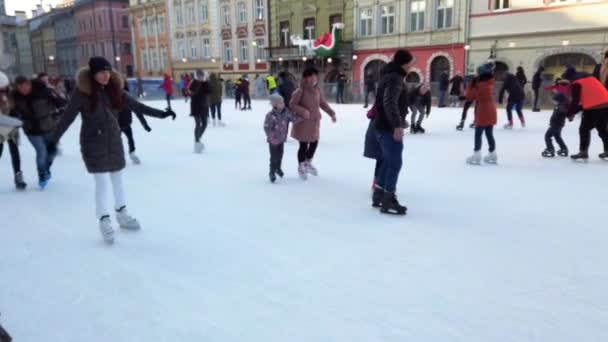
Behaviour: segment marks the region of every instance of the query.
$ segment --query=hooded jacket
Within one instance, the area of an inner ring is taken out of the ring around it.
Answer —
[[[541,66],[536,72],[533,77],[532,84],[532,89],[534,90],[538,90],[541,88],[542,84],[542,75],[545,69]]]
[[[289,78],[285,77],[286,78],[281,78],[280,81],[278,88],[278,93],[283,97],[285,104],[289,105],[293,93],[296,89],[296,87],[295,83],[291,80]]]
[[[191,95],[191,114],[194,116],[198,116],[202,115],[206,117],[209,112],[209,107],[211,90],[209,82],[193,79],[188,89]]]
[[[318,87],[309,85],[302,81],[301,86],[294,92],[290,101],[289,108],[305,120],[293,124],[292,137],[300,142],[314,142],[319,140],[320,136],[321,108],[332,117],[335,113],[328,104],[324,96]]]
[[[50,89],[40,80],[35,79],[31,81],[31,93],[27,95],[23,95],[16,90],[12,91],[13,106],[12,115],[20,118],[23,122],[23,128],[26,135],[43,135],[52,131],[55,127],[56,122],[53,115],[57,108],[65,106],[66,101],[54,95]]]
[[[415,87],[409,91],[408,99],[408,103],[410,107],[415,106],[422,108],[424,108],[426,114],[429,114],[431,109],[431,93],[429,89],[425,94],[420,94],[421,84],[420,86]]]
[[[497,112],[493,97],[494,79],[492,74],[484,74],[477,77],[470,83],[470,87],[467,87],[467,92],[466,97],[467,101],[476,102],[475,109],[475,118],[474,122],[476,127],[487,127],[496,125],[497,121]]]
[[[382,70],[382,76],[378,86],[375,104],[377,108],[377,113],[374,119],[374,126],[377,130],[391,133],[397,128],[405,128],[405,118],[408,112],[407,92],[404,80],[407,74],[402,67],[393,62],[389,62]]]
[[[149,107],[138,102],[127,93],[122,90],[124,82],[121,75],[115,71],[111,72],[110,84],[98,90],[98,99],[96,108],[92,108],[92,94],[94,89],[88,66],[79,70],[76,77],[76,88],[56,128],[50,136],[50,142],[56,144],[71,125],[80,112],[81,120],[80,142],[82,156],[89,173],[104,173],[121,171],[125,166],[125,162],[123,146],[119,124],[119,112],[127,109],[137,113],[164,119],[169,115],[163,111]],[[113,92],[122,94],[122,100],[123,108],[112,108],[110,97]]]
[[[520,82],[515,75],[511,74],[512,73],[507,73],[503,82],[503,84],[499,94],[499,103],[503,103],[503,100],[505,91],[509,93],[508,103],[517,103],[521,102],[525,100],[525,95],[524,91]]]
[[[220,78],[214,73],[213,72],[210,76],[209,85],[210,89],[209,102],[212,105],[218,104],[222,102],[223,89],[222,88],[222,82]]]

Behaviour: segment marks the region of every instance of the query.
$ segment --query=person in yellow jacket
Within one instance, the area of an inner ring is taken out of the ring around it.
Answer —
[[[271,74],[270,74],[266,77],[266,81],[269,92],[269,94],[273,94],[276,92],[277,88],[277,82],[275,77]]]

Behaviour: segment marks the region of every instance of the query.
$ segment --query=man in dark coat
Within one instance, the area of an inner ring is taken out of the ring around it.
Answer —
[[[450,106],[453,107],[458,107],[460,102],[460,97],[464,95],[463,93],[464,87],[463,88],[464,81],[463,77],[459,74],[461,73],[459,72],[448,82],[451,84],[450,93]]]
[[[525,119],[522,110],[525,97],[524,91],[519,81],[516,76],[510,73],[506,73],[503,81],[503,85],[500,91],[499,96],[499,103],[502,104],[505,92],[508,92],[509,94],[508,100],[506,108],[508,119],[508,123],[503,127],[506,129],[513,129],[513,120],[512,113],[513,109],[515,109],[520,120],[522,127],[525,127]]]
[[[523,67],[519,66],[518,68],[517,66],[516,77],[522,88],[523,89],[528,82],[528,80],[525,74]]]
[[[543,81],[542,76],[543,78],[543,73],[546,69],[542,66],[540,66],[537,70],[533,77],[532,83],[532,87],[534,94],[534,100],[533,111],[536,112],[540,112],[540,109],[538,105],[540,90],[542,86]]]
[[[279,73],[279,78],[278,93],[283,97],[285,105],[289,106],[290,101],[293,93],[297,88],[294,82],[288,76],[287,72],[283,71]]]
[[[431,108],[431,93],[429,88],[426,84],[422,84],[416,87],[415,87],[409,91],[408,98],[408,103],[409,107],[412,112],[411,121],[411,133],[415,134],[418,133],[426,133],[425,129],[421,125],[426,115],[427,118],[430,114]]]
[[[129,150],[129,154],[131,161],[135,164],[140,164],[141,162],[139,158],[135,153],[136,148],[135,145],[132,128],[131,127],[133,119],[132,118],[132,111],[125,107],[119,114],[119,124],[122,132],[127,138]],[[135,113],[138,119],[142,126],[147,132],[151,132],[151,129],[142,113]],[[125,92],[129,93],[130,89],[129,88],[128,83],[125,79],[124,89]]]
[[[197,70],[195,79],[190,83],[189,90],[191,97],[191,114],[195,120],[195,128],[194,132],[195,140],[195,147],[194,149],[195,153],[202,153],[204,149],[204,144],[200,141],[208,125],[209,107],[209,97],[211,90],[207,80],[207,75],[201,70]]]
[[[399,203],[395,194],[400,171],[402,166],[403,141],[404,131],[407,127],[405,119],[407,112],[407,91],[405,83],[405,78],[413,60],[412,54],[406,50],[398,50],[395,54],[393,60],[384,67],[378,88],[375,105],[377,112],[374,118],[374,127],[382,152],[382,164],[378,173],[377,186],[374,192],[375,197],[381,197],[381,212],[402,215],[406,214],[407,208]]]
[[[441,107],[446,107],[446,104],[445,104],[447,92],[449,88],[449,74],[447,70],[444,70],[441,74],[439,81],[439,100],[438,107],[443,108]]]
[[[369,96],[372,92],[376,96],[376,82],[373,76],[369,73],[365,75],[364,86],[364,99],[365,105],[364,103],[364,108],[367,108],[369,104]]]
[[[339,104],[343,104],[345,103],[344,98],[345,87],[347,82],[347,78],[346,74],[342,71],[341,71],[338,76],[337,81],[337,97],[336,102]]]

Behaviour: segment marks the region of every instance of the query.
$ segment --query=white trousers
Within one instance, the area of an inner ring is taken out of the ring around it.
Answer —
[[[113,190],[115,207],[116,210],[120,209],[126,205],[122,180],[122,170],[117,172],[109,173],[95,173],[94,176],[96,188],[95,194],[96,198],[96,214],[98,219],[104,216],[109,216],[110,212],[108,204],[108,190],[110,186],[110,181]]]

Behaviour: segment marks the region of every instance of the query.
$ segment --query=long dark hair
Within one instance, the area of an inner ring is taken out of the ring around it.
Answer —
[[[107,96],[110,100],[111,109],[117,112],[121,111],[123,107],[123,95],[122,97],[123,90],[123,86],[120,81],[114,79],[114,74],[111,75],[108,85],[104,87],[100,84],[94,79],[94,75],[89,74],[91,84],[91,88],[90,101],[91,106],[90,110],[95,111],[98,107],[100,99],[99,99],[101,91],[105,91]]]

